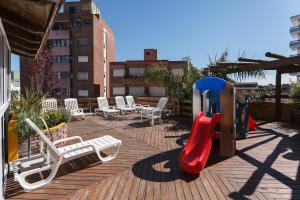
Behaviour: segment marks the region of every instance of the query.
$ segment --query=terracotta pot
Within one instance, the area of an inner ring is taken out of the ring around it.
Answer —
[[[62,123],[58,125],[50,128],[49,127],[50,134],[51,135],[49,135],[47,130],[43,130],[43,131],[52,142],[53,142],[60,139],[68,137],[67,136],[67,125],[66,123]],[[32,136],[31,137],[31,151],[32,155],[36,154],[40,152],[40,141],[41,143],[40,137],[36,134]],[[27,140],[25,141],[20,142],[19,149],[19,158],[26,157],[27,157],[28,151],[28,147]],[[65,142],[56,145],[57,147],[61,147],[65,145]]]

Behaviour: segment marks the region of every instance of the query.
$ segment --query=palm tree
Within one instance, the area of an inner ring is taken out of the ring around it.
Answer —
[[[229,80],[231,79],[227,76],[230,74],[232,75],[234,80],[240,81],[247,78],[265,78],[265,74],[263,70],[261,69],[253,70],[249,71],[245,70],[246,71],[240,71],[238,67],[234,66],[227,67],[226,69],[221,69],[217,71],[211,71],[210,68],[211,66],[215,66],[222,62],[228,62],[228,56],[229,54],[227,48],[220,56],[216,55],[215,56],[213,60],[209,55],[209,63],[207,66],[207,70],[205,71],[205,75],[210,76],[218,77],[221,78],[225,80]],[[245,57],[245,52],[243,52],[239,57]]]
[[[145,77],[146,81],[151,82],[157,82],[159,83],[167,89],[169,96],[181,99],[188,98],[192,97],[192,86],[195,82],[195,81],[200,79],[203,77],[202,72],[193,66],[189,57],[186,57],[182,59],[186,62],[186,66],[184,70],[184,74],[181,76],[178,74],[174,74],[169,70],[167,68],[164,63],[161,62],[153,64],[147,69],[145,73]]]

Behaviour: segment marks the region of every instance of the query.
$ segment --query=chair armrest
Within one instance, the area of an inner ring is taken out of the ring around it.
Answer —
[[[82,108],[79,108],[76,110],[83,113],[84,112]]]
[[[110,106],[107,108],[111,109],[115,109],[115,107],[114,106]]]
[[[146,107],[150,107],[150,105],[142,105],[140,106]]]
[[[90,148],[92,148],[96,151],[95,147],[94,146],[89,144],[90,145],[85,145],[78,147],[75,148],[64,152],[60,155],[63,156],[66,154],[79,150],[86,148],[92,147]]]
[[[80,142],[83,142],[82,138],[79,136],[74,136],[70,137],[64,138],[54,141],[53,144],[55,146],[60,143],[63,142],[65,142],[75,140],[80,140]]]

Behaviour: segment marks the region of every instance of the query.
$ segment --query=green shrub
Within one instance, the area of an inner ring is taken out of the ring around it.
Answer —
[[[296,84],[292,84],[291,87],[291,91],[290,100],[293,104],[296,110],[300,110],[300,86]]]
[[[53,127],[61,123],[65,122],[69,122],[71,118],[71,114],[68,110],[64,109],[58,109],[56,110],[50,110],[44,113],[43,116],[45,120],[45,121],[49,128]]]
[[[13,114],[17,121],[17,128],[18,134],[21,138],[22,139],[28,139],[31,135],[35,133],[27,124],[25,121],[26,118],[30,118],[40,129],[42,127],[42,123],[40,119],[38,117],[40,116],[42,109],[42,100],[45,96],[34,89],[31,84],[31,86],[27,88],[25,88],[25,94],[21,96],[19,100],[17,99],[11,103],[11,110]]]

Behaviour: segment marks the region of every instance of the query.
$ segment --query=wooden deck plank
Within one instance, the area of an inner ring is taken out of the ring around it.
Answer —
[[[181,126],[183,118],[173,120],[165,119],[163,124],[151,127],[139,124],[139,119],[134,119],[135,114],[123,116],[121,120],[112,121],[104,120],[100,117],[87,117],[87,120],[71,122],[69,126],[69,135],[80,135],[85,139],[95,138],[107,134],[122,140],[123,144],[117,158],[109,163],[99,164],[95,155],[89,155],[63,165],[59,170],[59,175],[52,182],[46,186],[28,193],[23,192],[18,184],[9,179],[7,192],[11,194],[9,198],[16,199],[121,199],[122,195],[124,199],[216,199],[232,198],[237,199],[295,199],[300,198],[300,174],[299,170],[300,150],[300,140],[293,138],[298,137],[300,128],[289,128],[289,124],[275,123],[268,123],[262,126],[247,139],[237,141],[238,154],[231,158],[215,163],[207,168],[195,180],[191,180],[178,168],[177,157],[181,147],[176,139],[182,140],[183,134],[189,130],[188,126]],[[138,167],[134,166],[139,162]]]

